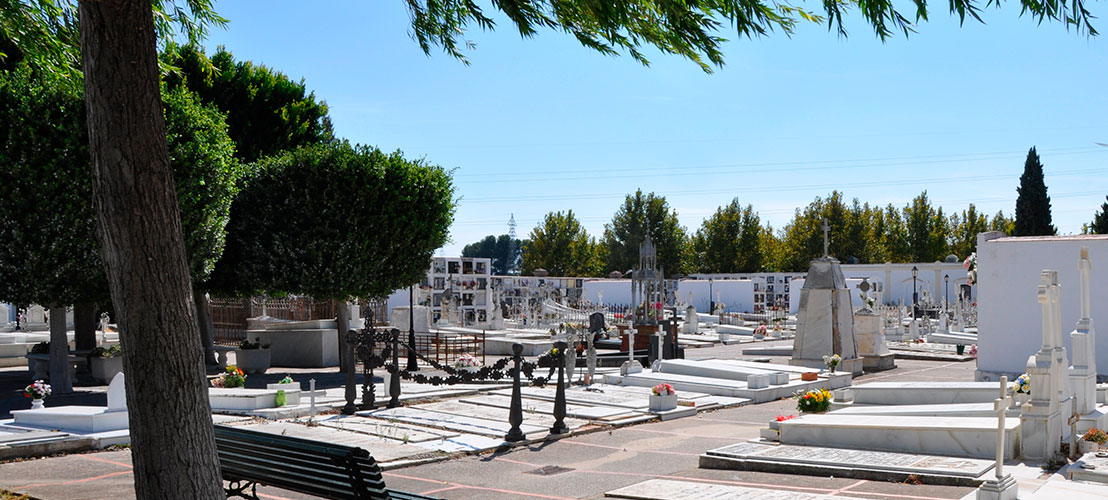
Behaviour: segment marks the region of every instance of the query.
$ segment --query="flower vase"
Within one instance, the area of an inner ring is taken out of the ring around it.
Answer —
[[[1089,453],[1094,453],[1098,451],[1099,445],[1095,442],[1090,441],[1086,441],[1082,439],[1077,441],[1077,451],[1078,455],[1083,455]]]
[[[32,410],[45,408],[44,407],[44,400],[40,398],[36,398],[32,400],[32,404],[31,408]]]
[[[676,393],[671,395],[649,395],[649,411],[666,411],[675,409],[677,406],[677,397]]]
[[[837,367],[838,366],[832,366],[828,368],[831,375],[834,375],[836,371]]]

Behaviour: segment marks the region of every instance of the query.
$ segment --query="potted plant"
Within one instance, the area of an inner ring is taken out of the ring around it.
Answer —
[[[1108,443],[1108,432],[1093,427],[1085,433],[1082,439],[1078,443],[1078,453],[1081,454],[1090,453],[1098,451],[1100,447]]]
[[[677,405],[677,393],[671,384],[665,383],[656,385],[652,389],[652,393],[649,399],[649,411],[666,411],[675,409]]]
[[[247,339],[242,341],[235,352],[237,365],[241,370],[247,373],[264,373],[270,366],[270,353],[268,344],[263,345],[260,341],[260,337],[256,337],[255,342],[251,342]]]
[[[834,374],[837,367],[841,362],[842,358],[839,354],[833,354],[829,356],[826,355],[822,357],[830,373]]]
[[[24,392],[25,397],[32,398],[32,405],[31,409],[39,409],[43,408],[44,398],[51,394],[51,386],[42,380],[35,380],[32,384],[25,387]]]
[[[246,376],[242,370],[233,365],[229,365],[225,370],[225,372],[218,377],[211,380],[212,387],[219,388],[231,388],[244,387]]]
[[[830,392],[825,388],[821,388],[797,393],[798,400],[797,409],[803,413],[822,413],[829,409],[832,397]]]
[[[453,365],[456,370],[462,371],[468,373],[476,373],[481,368],[482,364],[480,360],[473,356],[468,354],[463,354],[454,361]]]
[[[121,348],[118,344],[108,348],[100,347],[94,348],[91,353],[90,364],[90,369],[94,378],[104,383],[109,383],[116,374],[123,371]]]

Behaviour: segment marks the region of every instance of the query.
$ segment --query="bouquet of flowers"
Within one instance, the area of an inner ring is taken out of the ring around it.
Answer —
[[[794,415],[779,415],[775,418],[777,422],[782,422],[796,418],[796,416]]]
[[[676,395],[676,392],[672,385],[667,383],[663,383],[652,387],[652,394],[658,396],[667,396]]]
[[[976,359],[977,357],[977,353],[978,353],[976,344],[972,344],[969,350],[969,355]]]
[[[25,387],[24,392],[25,397],[36,399],[43,399],[51,394],[51,386],[42,380],[36,380],[32,384]]]
[[[1085,441],[1094,442],[1101,446],[1105,445],[1108,441],[1108,434],[1103,430],[1097,429],[1096,427],[1092,427],[1091,429],[1084,434],[1083,439]]]
[[[829,410],[832,397],[830,392],[825,387],[820,389],[797,393],[798,398],[797,409],[803,412],[820,413]]]
[[[968,280],[968,284],[973,285],[977,283],[977,256],[975,251],[969,255],[964,261],[963,266],[967,271]]]
[[[1012,389],[1014,393],[1030,394],[1030,378],[1029,374],[1025,373],[1018,377],[1015,381]]]
[[[242,370],[233,365],[229,365],[221,376],[211,381],[211,386],[218,388],[229,388],[244,387],[246,376]]]
[[[467,354],[463,354],[456,359],[453,364],[454,368],[480,368],[482,365],[481,361],[471,355]]]
[[[277,383],[282,384],[289,384],[294,383],[294,381],[291,376],[292,375],[287,375]]]
[[[766,325],[759,325],[755,328],[754,333],[754,335],[762,335],[762,336],[766,335],[767,331],[767,329]]]
[[[828,369],[833,372],[840,363],[842,359],[840,355],[836,354],[828,356],[826,355],[822,357]]]

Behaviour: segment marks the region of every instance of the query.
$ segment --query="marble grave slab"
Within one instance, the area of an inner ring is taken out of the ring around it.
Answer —
[[[993,468],[996,462],[987,460],[849,449],[806,446],[780,445],[776,446],[745,442],[708,451],[708,455],[737,459],[746,459],[762,461],[820,465],[858,469],[881,470],[890,470],[914,473],[926,473],[976,478]]]

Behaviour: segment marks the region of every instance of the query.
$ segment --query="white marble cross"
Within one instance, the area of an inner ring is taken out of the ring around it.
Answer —
[[[994,409],[998,414],[998,429],[995,474],[998,482],[1004,478],[1003,466],[1005,451],[1005,427],[1006,411],[1013,401],[1008,392],[1007,376],[1000,377],[1000,397],[994,401]]]

